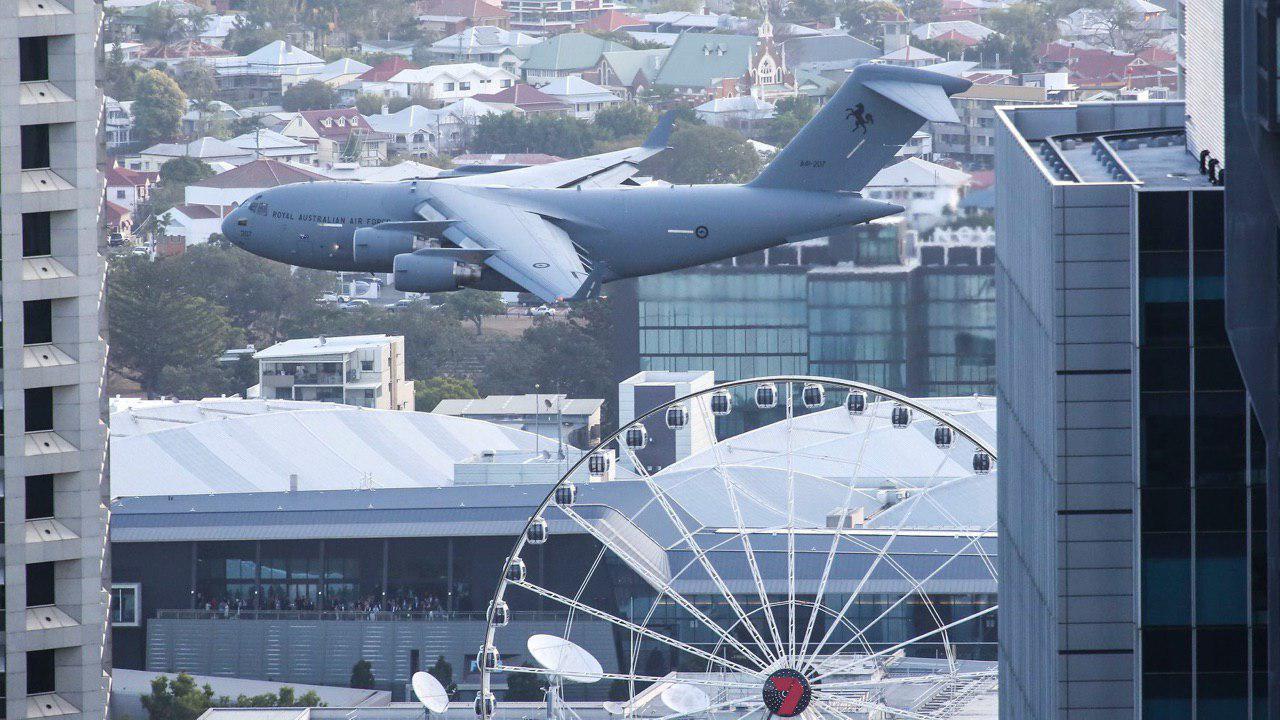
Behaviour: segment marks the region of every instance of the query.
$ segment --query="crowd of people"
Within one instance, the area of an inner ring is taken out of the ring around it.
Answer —
[[[251,597],[238,594],[215,596],[196,593],[196,608],[225,617],[233,617],[250,610],[332,612],[341,613],[366,614],[372,619],[381,613],[411,614],[429,619],[445,618],[451,614],[444,599],[435,593],[406,590],[390,596],[369,595],[354,599],[339,596],[334,599],[314,596],[299,590],[292,595],[273,587],[267,587],[261,602],[256,608]]]

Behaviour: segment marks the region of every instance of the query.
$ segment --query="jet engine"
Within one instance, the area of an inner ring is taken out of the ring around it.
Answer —
[[[400,291],[425,293],[453,291],[478,282],[482,274],[482,266],[445,257],[433,257],[412,253],[404,253],[395,256],[393,263],[395,288]]]
[[[379,229],[376,226],[356,229],[353,235],[353,259],[359,268],[371,271],[383,271],[392,264],[396,256],[406,253],[411,253],[414,249],[415,233],[402,230]]]

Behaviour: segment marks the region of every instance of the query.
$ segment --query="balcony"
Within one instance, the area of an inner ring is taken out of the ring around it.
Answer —
[[[54,717],[79,714],[81,710],[56,693],[41,693],[27,696],[26,718]]]

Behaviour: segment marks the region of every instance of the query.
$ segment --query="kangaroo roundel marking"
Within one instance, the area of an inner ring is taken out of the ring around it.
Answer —
[[[769,675],[764,684],[763,693],[763,700],[770,713],[778,717],[787,718],[798,716],[808,707],[811,699],[811,687],[808,679],[795,669],[785,668],[776,671]]]
[[[540,269],[544,269],[550,267],[550,264],[545,262],[537,262],[532,264],[532,267]]]
[[[705,226],[699,225],[695,230],[695,236],[700,239],[706,239],[709,235],[709,229]]]

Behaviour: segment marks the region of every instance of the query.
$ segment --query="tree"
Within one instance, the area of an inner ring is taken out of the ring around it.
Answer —
[[[504,314],[506,307],[499,292],[477,290],[473,288],[465,288],[447,294],[443,304],[444,310],[461,320],[466,320],[472,322],[476,330],[476,335],[482,335],[483,321],[486,316]]]
[[[168,259],[153,262],[145,258],[129,257],[113,262],[109,275],[108,294],[112,368],[121,375],[139,383],[144,393],[153,394],[160,392],[162,375],[167,369],[207,368],[227,348],[239,343],[239,334],[233,330],[222,307],[201,297],[192,295],[177,286],[168,272]]]
[[[446,661],[442,654],[440,655],[432,667],[427,672],[436,678],[446,690],[451,700],[456,697],[458,690],[456,683],[453,682],[453,669],[451,664]]]
[[[1000,35],[989,35],[976,47],[983,58],[998,55],[1004,63],[1018,73],[1034,70],[1036,66],[1035,57],[1040,48],[1057,38],[1057,21],[1049,6],[1031,2],[1021,2],[991,13],[988,25]]]
[[[153,69],[140,76],[135,83],[135,100],[132,110],[134,117],[134,137],[145,146],[173,139],[178,135],[181,118],[186,111],[186,96],[176,82],[163,72]]]
[[[754,148],[736,130],[704,125],[681,127],[672,134],[670,150],[644,162],[641,171],[675,184],[720,183],[747,182],[759,172],[760,160]]]
[[[385,100],[382,96],[374,94],[362,93],[356,96],[355,103],[356,109],[363,115],[372,115],[381,114]]]
[[[211,177],[215,174],[212,168],[200,159],[191,157],[179,157],[166,161],[159,170],[159,177],[161,182],[166,184],[175,183],[184,185]]]
[[[224,41],[225,48],[241,56],[246,55],[274,41],[284,39],[284,34],[274,26],[254,26],[246,24],[233,27]]]
[[[656,122],[656,115],[644,105],[628,103],[600,109],[595,115],[594,121],[597,128],[610,138],[617,139],[646,134],[653,128]]]
[[[218,87],[212,69],[207,65],[201,62],[187,60],[179,64],[174,71],[174,79],[189,99],[198,102],[208,102],[214,100],[218,92]]]
[[[507,677],[507,687],[506,700],[517,702],[530,702],[543,700],[549,683],[541,675],[529,672],[510,672]],[[521,667],[532,667],[527,663],[522,663]]]
[[[282,106],[284,110],[291,112],[306,110],[330,109],[336,106],[338,102],[337,92],[330,85],[318,80],[311,80],[297,84],[285,91],[282,97]]]
[[[151,681],[151,693],[140,698],[141,703],[147,711],[150,720],[194,720],[215,704],[214,693],[209,684],[199,688],[192,677],[184,672],[172,680],[162,674]]]
[[[375,685],[375,680],[370,661],[360,659],[353,665],[349,684],[352,688],[369,689],[374,689]]]
[[[781,148],[787,144],[812,117],[816,111],[816,105],[810,98],[802,96],[795,98],[785,98],[778,101],[775,106],[775,115],[770,120],[761,136],[763,141]]]
[[[480,397],[478,391],[472,380],[444,375],[439,375],[426,380],[415,380],[415,406],[418,411],[431,412],[445,399],[463,399]]]
[[[147,71],[139,65],[124,62],[122,49],[118,45],[106,56],[101,77],[104,95],[120,101],[134,100],[136,90],[135,85],[138,78]]]
[[[208,18],[203,12],[181,12],[168,5],[161,3],[154,3],[144,9],[144,20],[138,30],[138,38],[147,44],[166,44],[192,37],[205,27]]]
[[[844,5],[838,15],[845,30],[852,36],[877,45],[881,31],[880,21],[887,18],[900,17],[901,11],[891,0],[853,0]]]
[[[558,115],[518,115],[513,112],[483,116],[479,118],[472,146],[473,151],[488,153],[545,153],[562,157],[580,157],[591,152],[595,140],[596,130],[592,124],[574,117]]]

